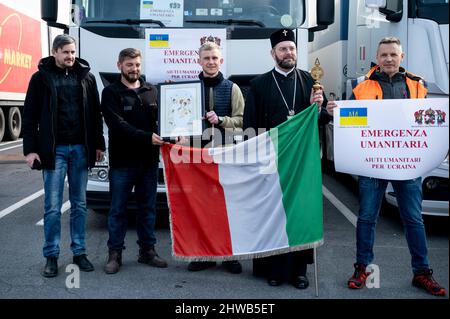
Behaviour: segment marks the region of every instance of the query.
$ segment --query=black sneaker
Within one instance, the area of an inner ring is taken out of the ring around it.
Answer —
[[[199,271],[216,266],[216,262],[207,262],[209,261],[203,262],[197,262],[193,261],[195,262],[190,262],[188,265],[188,271]]]
[[[94,270],[94,266],[92,264],[87,258],[86,254],[81,254],[83,255],[73,256],[73,263],[77,265],[81,271],[88,272],[89,272]]]
[[[242,267],[239,261],[233,260],[229,261],[224,261],[222,264],[228,272],[232,273],[233,274],[240,274],[242,271]]]
[[[308,288],[309,284],[309,280],[308,279],[305,274],[305,276],[299,276],[292,281],[293,286],[298,289],[304,289]]]
[[[47,259],[46,264],[42,273],[43,276],[48,278],[57,276],[58,272],[58,268],[57,261],[58,257],[54,256],[53,256],[45,258]]]

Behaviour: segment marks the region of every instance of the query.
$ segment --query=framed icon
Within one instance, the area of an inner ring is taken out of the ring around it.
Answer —
[[[203,132],[203,122],[202,118],[204,114],[204,89],[202,81],[188,81],[190,82],[164,83],[159,85],[159,103],[160,107],[159,118],[159,135],[164,139],[172,139],[181,136],[201,136]]]

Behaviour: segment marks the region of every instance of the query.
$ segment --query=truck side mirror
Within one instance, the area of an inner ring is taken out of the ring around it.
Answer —
[[[47,22],[48,27],[53,27],[61,29],[66,33],[68,32],[68,26],[64,24],[58,23],[56,22],[58,17],[58,0],[41,0],[41,19]]]
[[[386,7],[386,0],[365,0],[365,6],[368,8],[372,8],[377,9],[382,7]]]
[[[57,21],[58,13],[58,1],[56,0],[41,0],[41,19],[47,22],[54,23]]]
[[[314,42],[314,34],[315,32],[324,30],[328,28],[328,26],[334,23],[335,7],[334,0],[317,0],[316,15],[316,20],[317,26],[308,29],[308,42]]]
[[[384,7],[380,7],[379,9],[380,13],[385,14],[388,21],[395,22],[400,22],[402,18],[403,14],[403,1],[401,0],[386,0],[386,4]]]
[[[335,1],[333,0],[317,0],[317,6],[316,15],[317,13],[316,21],[318,26],[326,26],[330,25],[334,23],[335,9]]]

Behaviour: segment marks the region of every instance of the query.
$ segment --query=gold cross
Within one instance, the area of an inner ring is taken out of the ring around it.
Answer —
[[[287,36],[287,31],[285,29],[282,33],[285,35],[283,36]]]

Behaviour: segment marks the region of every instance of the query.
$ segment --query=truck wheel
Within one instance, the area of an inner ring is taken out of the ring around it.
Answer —
[[[4,114],[2,109],[0,107],[0,143],[2,140],[4,135],[5,129],[5,119]]]
[[[18,107],[11,107],[9,110],[8,114],[7,129],[7,135],[10,140],[16,140],[19,138],[21,131],[22,124],[22,120],[20,111]]]

